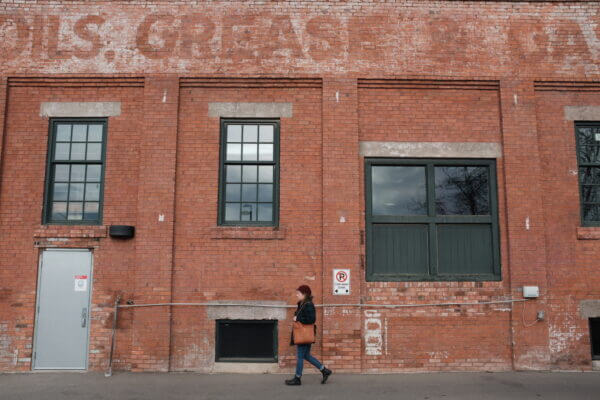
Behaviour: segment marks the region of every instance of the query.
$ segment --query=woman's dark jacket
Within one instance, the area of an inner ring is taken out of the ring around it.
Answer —
[[[303,324],[314,324],[316,321],[316,312],[315,307],[311,300],[306,302],[298,302],[297,308],[294,314],[296,317],[296,321],[297,321]],[[291,339],[290,345],[294,345],[293,338],[293,331]]]
[[[311,300],[306,302],[298,302],[297,309],[294,314],[296,317],[296,321],[300,322],[303,324],[314,324],[316,321],[316,314],[315,307]]]

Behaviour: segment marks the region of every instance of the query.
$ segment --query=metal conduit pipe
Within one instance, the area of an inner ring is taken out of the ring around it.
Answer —
[[[528,301],[530,299],[508,299],[506,300],[499,300],[480,302],[455,302],[433,303],[403,304],[367,304],[363,303],[345,304],[341,303],[337,304],[315,304],[315,307],[360,307],[391,308],[414,307],[450,306],[459,305],[481,305],[498,304],[520,302]],[[277,308],[296,308],[296,305],[284,305],[262,304],[232,303],[212,303],[160,303],[138,304],[125,304],[116,306],[119,308],[146,307],[165,306],[233,306],[252,307]]]

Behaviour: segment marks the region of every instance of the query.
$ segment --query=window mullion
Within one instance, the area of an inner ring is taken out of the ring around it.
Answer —
[[[435,222],[430,222],[428,225],[428,233],[429,247],[428,245],[429,253],[429,276],[438,276],[438,262],[437,239],[437,227]]]
[[[579,162],[579,167],[586,168],[596,168],[600,167],[600,163],[593,163],[583,162]]]
[[[436,214],[435,205],[435,185],[434,168],[433,164],[430,163],[426,165],[426,182],[427,204],[428,216],[434,218]]]
[[[51,159],[50,163],[55,164],[103,164],[102,158],[101,160],[63,160]]]
[[[436,226],[436,222],[435,218],[436,214],[435,201],[435,187],[434,166],[431,162],[426,165],[426,181],[427,207],[429,220],[428,227],[428,236],[429,244],[428,242],[429,258],[429,276],[436,276],[438,268],[438,260]]]

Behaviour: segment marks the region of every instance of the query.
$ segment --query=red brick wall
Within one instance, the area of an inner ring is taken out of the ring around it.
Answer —
[[[564,119],[564,105],[598,105],[600,31],[594,23],[600,9],[595,2],[448,2],[444,1],[368,2],[214,2],[198,5],[185,1],[121,2],[27,1],[0,4],[0,358],[0,370],[29,370],[30,364],[39,250],[62,240],[60,245],[93,248],[94,258],[90,369],[106,368],[114,298],[118,294],[137,303],[233,300],[283,300],[293,305],[292,289],[302,282],[312,285],[319,303],[414,303],[485,301],[519,296],[522,285],[540,285],[542,298],[528,304],[398,309],[329,308],[319,312],[320,337],[314,352],[337,370],[352,371],[559,369],[591,369],[587,321],[579,315],[580,300],[600,298],[593,283],[599,278],[597,228],[580,229],[573,122]],[[502,282],[366,283],[364,279],[364,183],[359,141],[490,142],[501,144],[503,153],[497,161]],[[281,178],[280,229],[235,230],[216,227],[219,119],[208,116],[208,102],[291,102],[294,116],[281,119]],[[97,228],[43,227],[41,221],[49,120],[39,116],[41,101],[121,101],[122,115],[109,118],[103,225]],[[214,321],[207,319],[205,308],[120,309],[115,368],[139,370],[211,370],[214,357]],[[334,268],[351,268],[352,295],[332,296],[331,277]],[[293,364],[293,349],[287,346],[287,322],[280,322],[279,367],[288,371]],[[136,239],[122,242],[106,237],[109,224],[135,224]],[[547,312],[547,320],[527,328],[538,310]],[[541,90],[540,82],[561,82],[552,90]],[[384,81],[386,88],[373,88],[367,79]],[[202,77],[202,86],[184,83]]]
[[[94,282],[91,319],[90,368],[104,368],[107,360],[112,311],[115,293],[128,292],[134,282],[135,246],[134,242],[121,242],[107,239],[106,227],[41,226],[41,217],[43,201],[48,132],[48,119],[39,117],[41,101],[122,101],[122,114],[109,120],[104,196],[104,224],[137,224],[136,208],[138,187],[139,143],[141,132],[143,88],[97,87],[92,88],[12,86],[9,90],[6,118],[6,133],[2,161],[2,190],[0,194],[0,234],[2,238],[0,242],[0,269],[2,273],[2,321],[6,321],[7,331],[2,333],[3,338],[8,338],[10,345],[3,356],[2,368],[8,370],[27,370],[30,366],[39,248],[58,245],[50,238],[68,238],[60,246],[91,247],[94,254]],[[121,344],[128,347],[130,333],[129,329],[131,317],[124,313],[121,320],[123,332],[120,336]]]
[[[511,368],[510,306],[500,305],[468,307],[433,307],[404,310],[383,311],[375,317],[366,312],[364,317],[383,327],[383,344],[377,354],[365,354],[365,369],[374,371],[391,370],[502,370]],[[395,84],[379,85],[365,81],[359,91],[360,139],[365,141],[430,142],[475,142],[502,143],[501,130],[499,90],[493,83],[474,81],[461,86],[456,82],[419,82],[419,87],[412,83],[399,81]],[[510,295],[509,280],[498,282],[388,282],[367,282],[363,284],[363,293],[368,303],[407,304],[432,303],[450,301],[465,302],[498,300]],[[501,236],[502,274],[506,277],[509,272],[507,256],[503,161],[498,158],[497,169],[500,230]],[[364,209],[364,174],[361,170],[361,208]],[[365,229],[364,220],[361,220],[361,229]]]
[[[468,90],[459,88],[437,88],[433,83],[420,88],[411,88],[407,85],[403,88],[361,88],[359,94],[360,140],[367,141],[438,142],[501,142],[501,126],[499,106],[499,93],[497,89],[489,89],[476,86]]]
[[[600,290],[596,283],[600,277],[597,258],[600,244],[597,240],[585,240],[595,228],[580,228],[580,214],[574,122],[565,119],[564,106],[599,106],[600,102],[597,91],[592,92],[572,90],[564,90],[547,91],[537,90],[536,95],[536,109],[540,154],[544,170],[542,177],[545,229],[545,240],[547,244],[547,257],[546,266],[550,291],[549,296],[549,342],[551,362],[558,368],[572,369],[586,367],[590,358],[589,328],[587,319],[580,318],[579,304],[581,300],[600,297]]]
[[[291,304],[294,290],[301,282],[309,284],[321,302],[322,250],[322,169],[321,88],[280,88],[250,87],[224,88],[218,79],[205,87],[181,88],[178,141],[174,283],[176,302],[202,302],[218,300],[283,300]],[[273,228],[242,228],[248,239],[230,239],[231,235],[240,229],[217,226],[217,211],[220,135],[220,119],[207,117],[209,102],[292,102],[293,117],[280,119],[280,180],[279,233],[273,232]],[[207,320],[204,311],[192,308],[174,309],[172,369],[206,370],[214,361],[214,321]],[[283,323],[279,331],[279,356],[283,366],[291,365],[289,361],[293,356],[289,341],[289,324]]]

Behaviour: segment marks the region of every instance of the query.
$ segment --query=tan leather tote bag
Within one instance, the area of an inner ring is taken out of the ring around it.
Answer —
[[[302,344],[310,344],[315,343],[316,339],[316,324],[303,324],[298,321],[293,322],[292,332],[293,342],[295,345]],[[300,312],[304,306],[304,305],[300,308]]]

